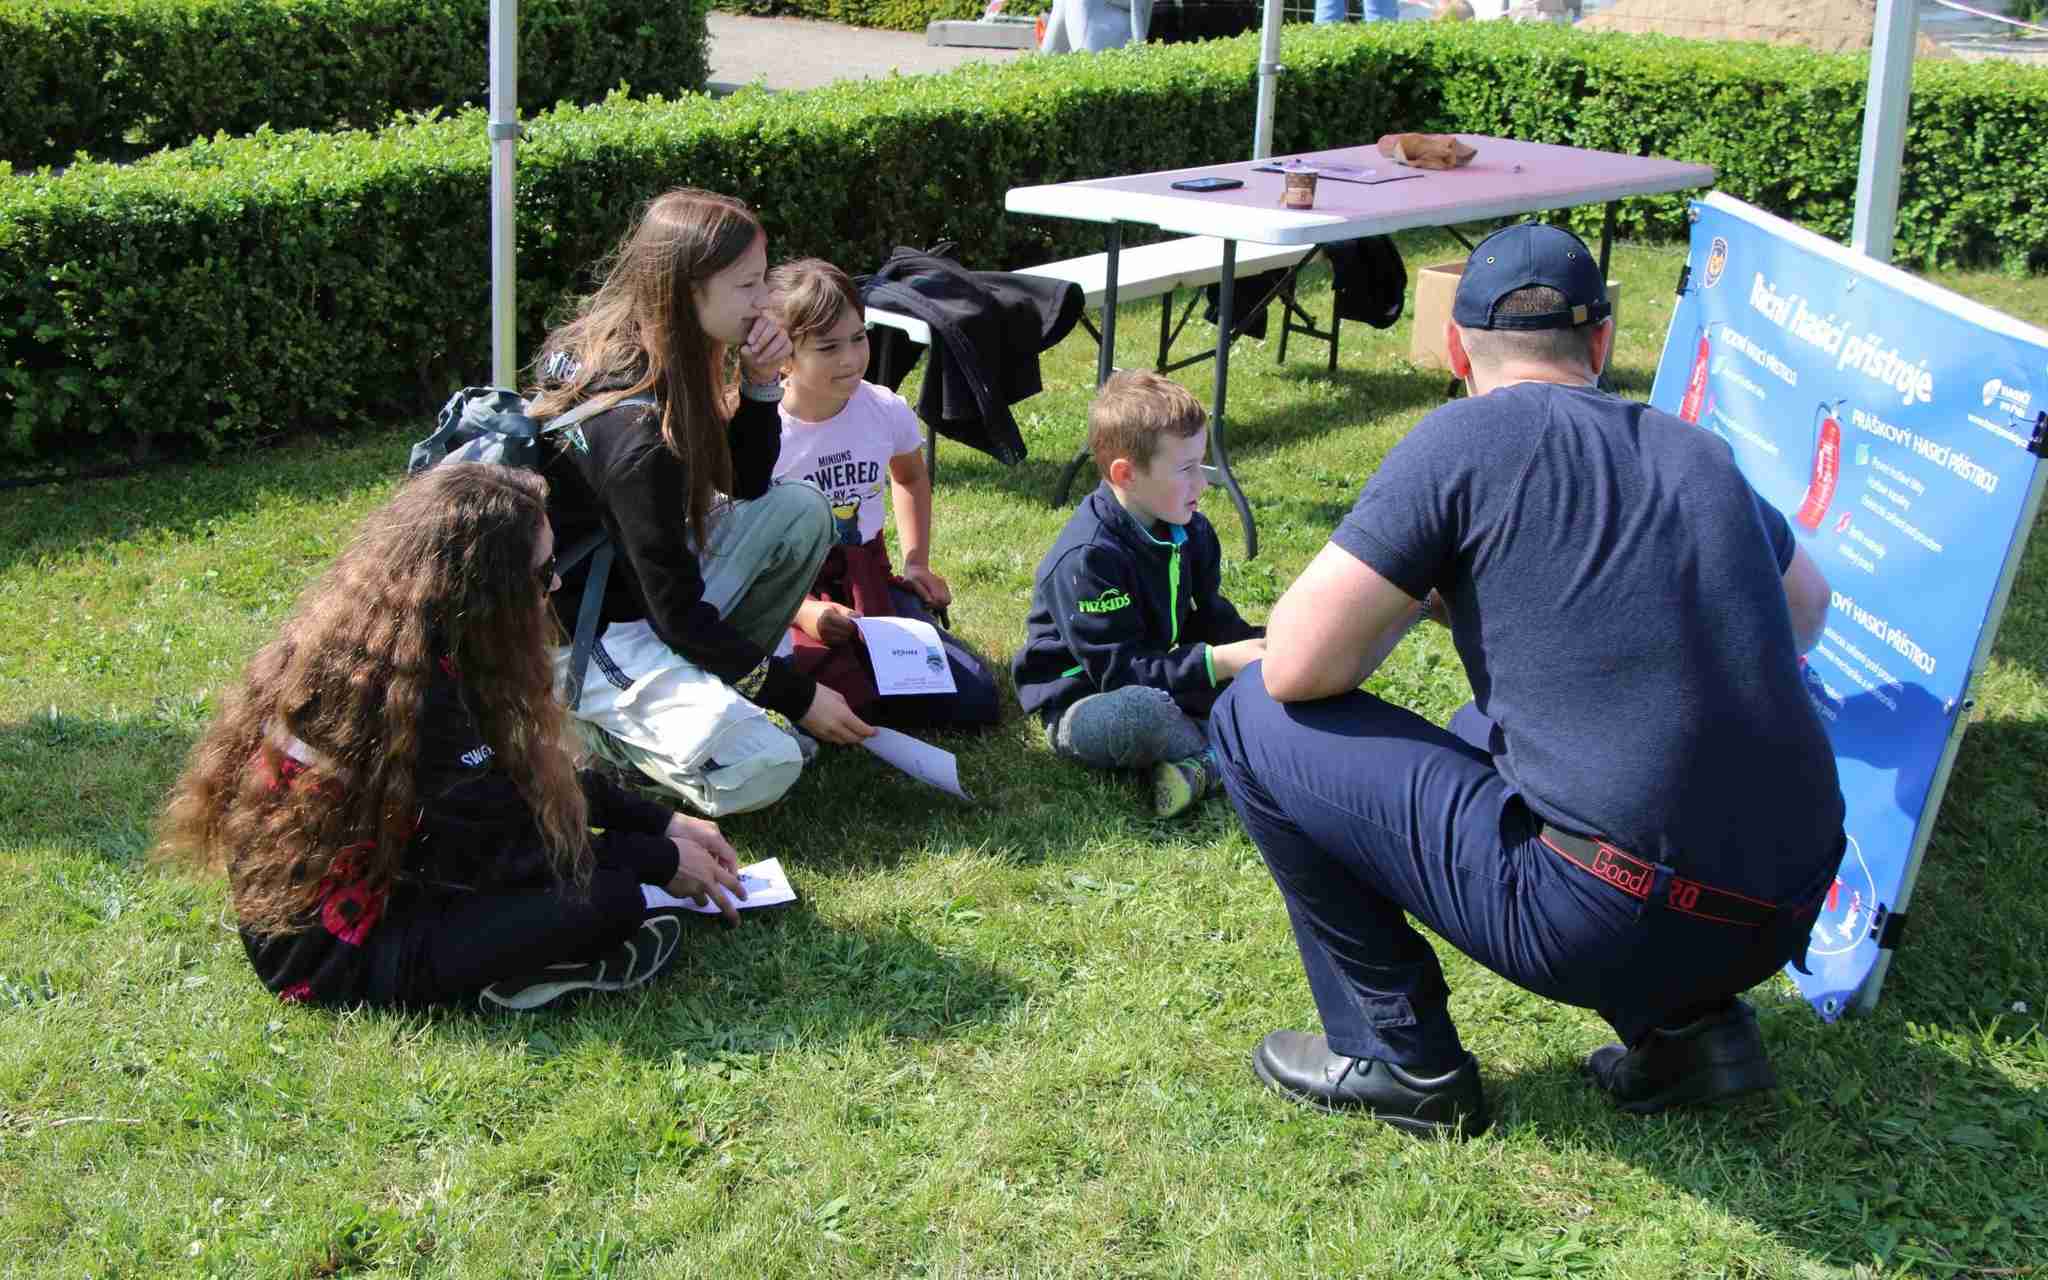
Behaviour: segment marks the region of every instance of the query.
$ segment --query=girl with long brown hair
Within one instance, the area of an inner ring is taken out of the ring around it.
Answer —
[[[248,668],[192,752],[161,820],[161,852],[191,866],[226,870],[245,947],[261,979],[286,1001],[424,1005],[478,995],[502,1007],[533,1008],[569,991],[634,986],[665,966],[681,934],[677,917],[649,915],[642,884],[717,903],[730,919],[737,915],[718,888],[740,893],[734,852],[712,823],[683,817],[576,768],[564,744],[564,716],[553,692],[552,623],[545,597],[557,579],[543,482],[532,473],[481,464],[444,464],[411,481],[371,517]]]
[[[600,287],[542,347],[533,414],[552,418],[597,396],[610,404],[566,434],[546,472],[552,485],[548,512],[561,537],[573,543],[602,528],[617,548],[602,604],[601,628],[574,712],[594,750],[617,765],[635,768],[711,817],[759,808],[784,795],[801,771],[803,744],[789,724],[826,743],[851,744],[873,733],[834,690],[820,686],[773,653],[830,548],[832,521],[823,496],[810,485],[772,482],[780,440],[780,367],[791,352],[787,337],[766,314],[766,234],[748,206],[730,197],[689,189],[667,192],[648,206],[617,248]],[[579,564],[554,599],[565,630],[573,624],[587,572]]]

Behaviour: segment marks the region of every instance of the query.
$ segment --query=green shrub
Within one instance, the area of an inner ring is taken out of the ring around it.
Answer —
[[[160,434],[195,436],[213,446],[284,427],[331,427],[425,405],[488,370],[488,155],[480,113],[359,134],[273,134],[209,141],[130,165],[81,164],[63,174],[0,179],[0,438],[17,454],[95,433],[121,444]],[[975,265],[1012,266],[1099,247],[1099,229],[1002,213],[1007,187],[1240,158],[1249,152],[1256,38],[1038,59],[791,94],[561,108],[532,120],[519,171],[521,350],[531,352],[549,312],[589,281],[585,274],[651,193],[686,183],[735,193],[762,209],[776,258],[808,252],[865,270],[894,246],[955,238]],[[1276,130],[1283,151],[1338,145],[1405,128],[1452,128],[1703,161],[1720,166],[1720,188],[1836,238],[1850,225],[1865,62],[1860,58],[1494,25],[1371,24],[1290,32]],[[1918,71],[1898,239],[1901,260],[2048,265],[2048,173],[2036,161],[2048,128],[2048,71],[1942,64]],[[1682,236],[1684,196],[1627,201],[1620,228],[1635,236]],[[1597,209],[1573,215],[1593,231]]]
[[[222,132],[247,133],[267,123],[274,128],[376,127],[398,113],[486,102],[488,0],[0,0],[0,159],[21,167],[66,161],[77,151],[118,159]],[[624,82],[643,94],[702,90],[708,74],[704,0],[529,0],[520,6],[520,98],[529,105],[594,100]]]

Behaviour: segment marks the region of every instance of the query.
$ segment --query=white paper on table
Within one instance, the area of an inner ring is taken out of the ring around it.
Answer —
[[[883,695],[954,693],[958,689],[936,627],[919,619],[900,617],[862,617],[856,622],[873,664],[878,692]]]
[[[781,905],[796,901],[797,896],[780,863],[779,858],[771,858],[740,868],[740,880],[748,896],[744,899],[734,898],[733,903],[740,910]],[[719,907],[711,904],[699,905],[690,899],[678,898],[659,886],[643,885],[643,900],[648,908],[678,908],[702,914],[721,914]],[[723,895],[723,889],[714,891]]]
[[[972,803],[974,799],[961,787],[958,777],[956,756],[901,732],[886,728],[877,728],[873,736],[862,741],[862,745],[880,758],[917,780]]]

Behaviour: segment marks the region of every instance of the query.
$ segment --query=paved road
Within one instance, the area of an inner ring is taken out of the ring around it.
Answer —
[[[711,39],[710,91],[726,94],[755,82],[776,90],[816,88],[838,80],[887,77],[893,70],[908,74],[949,70],[970,62],[1007,60],[1026,55],[1021,51],[927,46],[923,33],[884,31],[802,19],[752,17],[713,11],[709,16]]]
[[[715,11],[708,15],[712,40],[710,90],[725,94],[755,82],[775,90],[815,88],[839,80],[887,77],[892,71],[907,74],[943,71],[976,61],[1004,61],[1028,55],[1022,51],[928,46],[921,32],[884,31],[802,19],[750,17]],[[2048,38],[2019,40],[2009,38],[2010,29],[1920,0],[1921,31],[1967,59],[1999,57],[2048,64]],[[1989,0],[1972,7],[2001,8],[2001,0]],[[1606,6],[1599,0],[1588,0],[1588,12]],[[1403,6],[1420,14],[1419,6]]]

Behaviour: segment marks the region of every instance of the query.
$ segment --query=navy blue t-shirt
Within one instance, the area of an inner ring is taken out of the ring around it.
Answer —
[[[1795,541],[1785,518],[1753,492],[1721,439],[1659,411],[1588,388],[1526,382],[1436,409],[1388,454],[1331,540],[1417,600],[1441,590],[1478,708],[1500,725],[1496,765],[1537,814],[1562,828],[1589,834],[1713,884],[1772,901],[1808,888],[1840,840],[1843,809],[1832,751],[1803,687],[1782,576],[1794,557]]]

